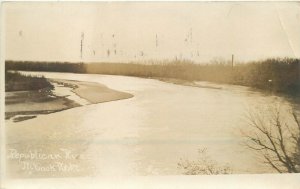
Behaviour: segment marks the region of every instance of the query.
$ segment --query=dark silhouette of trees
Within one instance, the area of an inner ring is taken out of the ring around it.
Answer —
[[[81,63],[77,63],[59,62],[42,62],[22,61],[6,61],[5,68],[6,66],[6,70],[14,70],[33,71],[40,71],[59,72],[66,72],[81,73],[85,73],[86,71],[85,64]]]

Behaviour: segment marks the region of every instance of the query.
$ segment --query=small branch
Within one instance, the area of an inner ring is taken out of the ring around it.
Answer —
[[[274,169],[280,173],[282,173],[282,172],[270,159],[270,158],[265,155],[264,154],[264,158],[268,161],[266,162],[269,163]]]

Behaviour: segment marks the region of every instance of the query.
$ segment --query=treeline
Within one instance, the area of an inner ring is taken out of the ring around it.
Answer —
[[[233,65],[229,62],[223,62],[203,64],[196,64],[190,61],[185,60],[163,61],[158,61],[147,63],[92,63],[88,64],[78,63],[56,63],[34,62],[18,62],[6,61],[6,67],[8,69],[39,71],[46,71],[67,72],[100,74],[119,75],[153,78],[172,78],[193,81],[209,81],[214,82],[240,85],[252,87],[260,89],[291,94],[300,94],[300,59],[286,58],[273,58],[259,61],[244,63],[236,63]]]
[[[158,77],[161,78],[174,78],[188,80],[196,80],[199,74],[194,71],[195,67],[199,67],[199,65],[193,63],[188,61],[164,61],[162,62],[156,62],[144,64],[138,63],[95,63],[87,64],[86,67],[87,73],[103,74],[116,75],[121,75],[152,78]]]
[[[59,72],[65,72],[82,73],[86,73],[85,65],[82,63],[78,63],[58,62],[43,62],[23,61],[9,61],[9,60],[5,62],[5,69],[8,70],[14,70],[33,71],[40,71]]]
[[[277,58],[278,59],[269,59],[262,61],[250,62],[246,64],[239,64],[234,67],[231,78],[231,83],[234,84],[243,85],[261,89],[265,89],[270,90],[276,92],[281,92],[291,94],[300,94],[300,59],[285,58],[281,59]]]
[[[192,81],[207,81],[247,86],[260,89],[291,94],[300,94],[300,59],[284,58],[276,58],[267,60],[244,63],[238,63],[233,65],[229,62],[224,62],[204,64],[198,64],[188,61],[167,61],[144,64],[132,63],[127,64],[121,63],[99,63],[87,64],[86,69],[87,73],[107,74],[114,75],[123,75],[132,76],[153,78],[157,77],[162,78],[173,78]]]

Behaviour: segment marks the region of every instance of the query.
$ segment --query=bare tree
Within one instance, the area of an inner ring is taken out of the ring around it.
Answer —
[[[249,139],[245,143],[247,147],[259,153],[263,158],[265,163],[269,164],[269,165],[280,173],[288,172],[291,173],[295,173],[300,172],[299,168],[300,162],[300,125],[295,112],[293,111],[283,113],[279,107],[272,107],[270,111],[262,112],[257,111],[255,112],[249,112],[247,119],[251,128],[251,130],[242,133]]]
[[[180,161],[178,164],[178,168],[180,168],[183,172],[183,174],[190,175],[208,175],[227,174],[231,174],[232,172],[231,168],[229,166],[225,165],[221,165],[217,163],[217,162],[213,160],[207,155],[207,151],[206,148],[202,148],[204,149],[199,149],[198,152],[199,157],[195,160],[194,161],[185,159],[180,159]]]

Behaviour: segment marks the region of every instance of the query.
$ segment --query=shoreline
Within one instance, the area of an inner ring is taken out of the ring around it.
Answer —
[[[179,85],[191,87],[203,88],[214,89],[224,89],[221,87],[219,87],[207,85],[200,85],[196,83],[194,82],[196,81],[191,81],[182,79],[168,78],[152,78],[163,82],[174,84],[177,85]]]
[[[18,70],[16,71],[23,72],[44,72],[63,73],[84,74],[108,75],[114,76],[118,76],[133,77],[147,79],[153,79],[164,82],[179,85],[191,87],[203,88],[214,89],[223,89],[225,88],[221,86],[219,85],[226,85],[231,86],[244,87],[248,88],[252,91],[260,92],[265,94],[269,94],[278,96],[282,96],[286,98],[294,97],[299,99],[300,102],[300,95],[299,93],[295,94],[288,93],[280,91],[271,91],[268,89],[263,89],[247,85],[245,85],[234,83],[220,83],[216,81],[200,80],[190,80],[177,78],[165,77],[161,77],[149,76],[151,77],[143,76],[136,76],[132,75],[120,74],[90,73],[84,73],[66,72],[46,71],[34,71]],[[212,85],[208,84],[210,85],[205,84],[205,85],[197,83],[198,82],[205,82],[213,84]],[[218,85],[220,86],[214,86]]]
[[[26,120],[35,118],[39,115],[53,113],[69,109],[86,105],[113,101],[131,98],[134,96],[132,94],[111,89],[104,85],[96,83],[90,82],[85,82],[73,80],[48,79],[51,83],[55,85],[54,89],[49,92],[44,92],[43,90],[31,91],[17,91],[5,92],[5,119],[15,122],[25,121]]]

